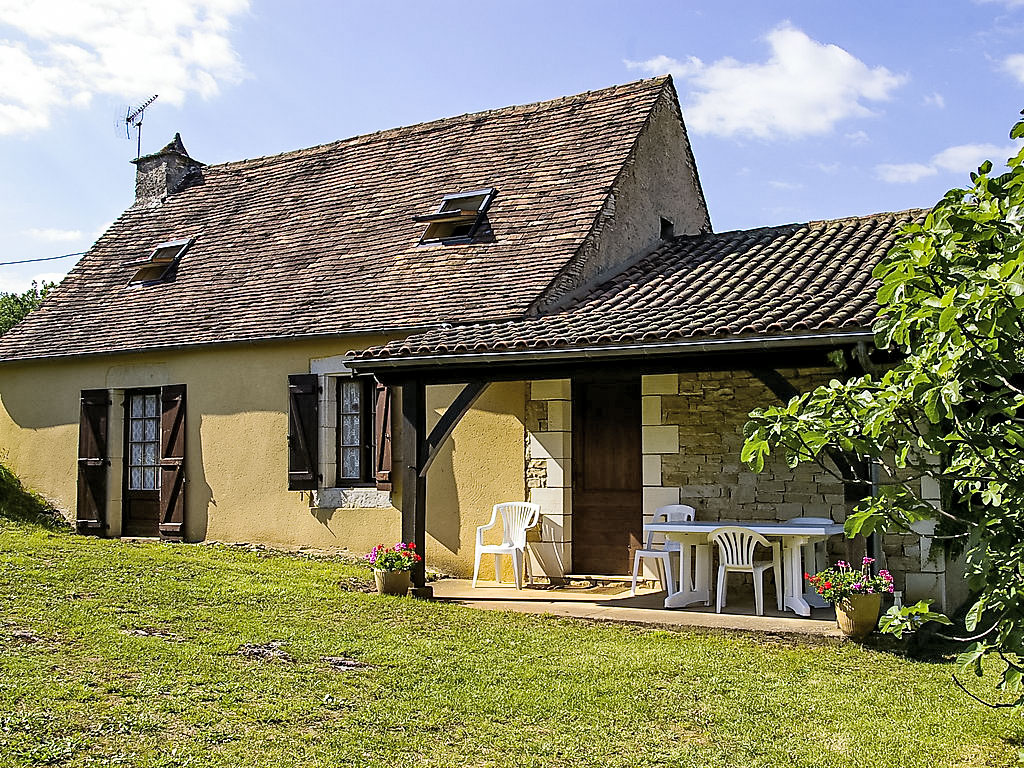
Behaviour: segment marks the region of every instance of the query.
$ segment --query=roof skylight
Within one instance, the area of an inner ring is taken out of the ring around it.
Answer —
[[[468,242],[477,236],[485,219],[487,210],[497,193],[496,189],[488,188],[479,190],[445,195],[437,211],[433,213],[414,216],[415,221],[429,224],[421,238],[421,244],[430,243],[453,243]]]
[[[189,238],[162,243],[156,246],[149,257],[130,263],[138,269],[128,283],[132,284],[151,283],[164,280],[171,268],[180,258],[192,242],[194,238]]]

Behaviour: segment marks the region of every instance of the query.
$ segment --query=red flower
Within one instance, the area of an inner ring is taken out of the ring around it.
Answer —
[[[804,574],[804,579],[809,581],[813,579],[812,578],[810,574],[806,572]]]
[[[832,582],[830,581],[826,581],[823,586],[826,590],[832,587]]]

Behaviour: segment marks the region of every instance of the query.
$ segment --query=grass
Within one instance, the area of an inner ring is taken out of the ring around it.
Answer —
[[[1024,734],[1024,718],[978,705],[951,686],[949,663],[921,663],[847,644],[804,645],[726,634],[671,632],[490,612],[359,592],[368,572],[352,564],[200,546],[121,542],[80,537],[24,519],[0,519],[0,766],[684,766],[1014,766]],[[240,645],[277,642],[292,661],[239,656]],[[345,672],[332,668],[324,657],[348,657],[370,665]],[[996,697],[986,680],[979,690]]]

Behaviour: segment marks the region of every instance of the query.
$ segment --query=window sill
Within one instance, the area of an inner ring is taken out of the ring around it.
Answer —
[[[313,494],[314,507],[325,509],[368,509],[389,508],[393,506],[391,500],[391,492],[377,489],[374,485],[364,487],[328,488],[321,489]]]

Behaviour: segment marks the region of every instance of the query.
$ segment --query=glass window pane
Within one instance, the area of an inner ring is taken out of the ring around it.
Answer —
[[[158,460],[157,451],[158,447],[156,443],[144,443],[144,463],[149,466],[156,465]]]
[[[342,445],[347,446],[357,446],[361,444],[360,435],[360,427],[358,415],[348,415],[342,417]]]
[[[158,439],[158,426],[159,422],[154,419],[152,420],[146,420],[145,422],[144,439],[155,441]]]
[[[131,398],[131,416],[136,417],[143,415],[143,397],[139,395],[133,395]]]
[[[361,384],[356,382],[344,382],[342,386],[342,413],[349,414],[358,413],[360,409]]]
[[[143,437],[143,420],[131,419],[130,422],[130,440],[134,442],[142,441]]]
[[[147,468],[143,470],[143,486],[145,490],[152,490],[156,489],[156,476],[157,470],[154,468]]]
[[[142,485],[142,469],[138,467],[132,467],[130,470],[130,489],[135,490],[141,489]]]
[[[143,448],[142,444],[135,443],[130,445],[130,466],[140,466],[143,462]]]
[[[144,415],[152,417],[157,415],[157,395],[145,395],[145,407],[146,411]]]
[[[360,467],[361,463],[361,450],[358,448],[343,448],[343,462],[342,471],[343,477],[351,479],[357,479],[361,477]]]

